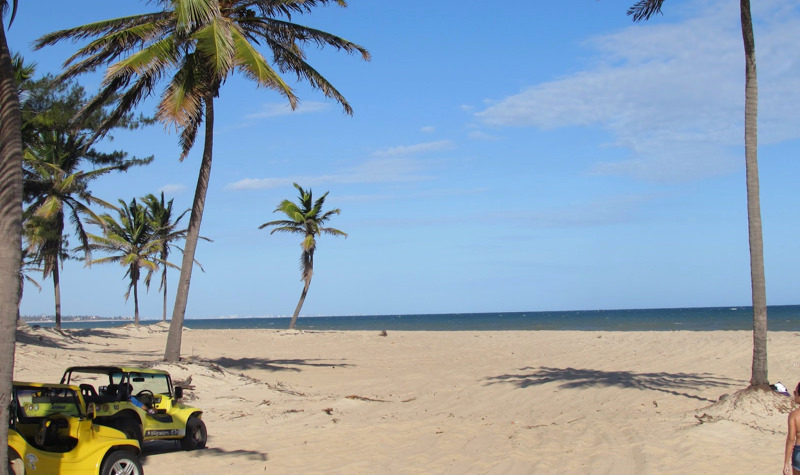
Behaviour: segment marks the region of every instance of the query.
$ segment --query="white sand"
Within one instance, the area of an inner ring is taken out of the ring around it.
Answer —
[[[208,450],[184,453],[171,443],[145,443],[144,469],[149,474],[253,473],[443,473],[736,474],[779,473],[782,467],[786,414],[774,408],[773,394],[707,408],[724,394],[732,394],[748,385],[752,353],[751,332],[387,332],[304,332],[265,330],[186,330],[183,336],[183,362],[178,365],[156,364],[180,380],[192,376],[191,404],[202,408],[209,433]],[[167,336],[166,326],[70,331],[66,337],[47,329],[26,329],[19,332],[14,379],[57,381],[66,366],[93,364],[153,364],[161,360]],[[800,377],[800,346],[797,332],[769,334],[770,378],[792,388]]]

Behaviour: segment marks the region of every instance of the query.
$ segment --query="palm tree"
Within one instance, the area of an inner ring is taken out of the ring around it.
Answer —
[[[767,308],[764,264],[757,153],[757,113],[758,93],[754,33],[749,0],[740,0],[741,25],[744,47],[746,71],[745,100],[745,157],[751,281],[753,312],[753,336],[754,344],[750,388],[763,388],[769,386],[767,360]],[[633,16],[634,21],[646,20],[656,13],[660,13],[664,0],[643,0],[638,2],[628,10],[628,14]]]
[[[143,159],[119,160],[113,165],[86,171],[78,169],[84,160],[92,161],[96,153],[87,145],[90,139],[80,134],[53,130],[36,134],[34,142],[24,150],[24,201],[29,204],[23,213],[26,239],[28,243],[28,250],[42,266],[44,279],[52,275],[55,301],[55,329],[61,329],[60,268],[64,260],[70,257],[65,236],[65,221],[68,217],[73,224],[82,250],[88,259],[90,250],[81,216],[89,216],[98,221],[97,215],[90,209],[89,204],[110,205],[92,195],[88,188],[89,182],[111,171],[124,170],[135,164],[147,163],[153,158]]]
[[[92,260],[88,264],[107,263],[118,263],[126,267],[125,277],[131,279],[124,299],[128,300],[132,289],[134,297],[134,323],[139,326],[138,283],[140,279],[142,268],[147,271],[144,281],[148,289],[152,274],[158,269],[159,264],[176,267],[172,264],[157,257],[161,249],[161,243],[152,227],[152,222],[147,212],[147,208],[139,203],[134,199],[128,204],[119,199],[120,207],[117,209],[119,220],[106,213],[91,222],[100,226],[104,232],[103,236],[88,234],[92,250],[98,250],[111,255]]]
[[[9,26],[13,21],[17,6],[17,0],[0,0],[0,420],[8,421],[14,360],[17,304],[21,255],[22,208],[22,155],[21,118],[18,93],[15,83],[15,75],[5,33],[5,21],[10,8]],[[4,422],[0,427],[0,458],[4,471],[8,458],[8,426]]]
[[[155,235],[160,242],[159,257],[162,261],[167,261],[172,247],[172,242],[181,239],[185,238],[187,229],[178,229],[178,224],[183,217],[189,210],[185,211],[173,219],[173,200],[165,201],[164,193],[162,191],[159,199],[154,194],[149,194],[143,198],[143,202],[147,208],[149,218]],[[159,288],[163,293],[163,306],[162,321],[166,321],[167,305],[167,273],[168,267],[164,265]]]
[[[17,308],[17,320],[19,320],[20,316],[19,308],[23,297],[24,288],[24,284],[26,281],[32,284],[40,291],[42,289],[40,284],[28,274],[32,271],[40,272],[43,270],[38,267],[38,263],[32,258],[25,249],[22,249],[19,282],[19,288]]]
[[[270,233],[283,232],[299,234],[304,237],[301,243],[302,252],[300,261],[301,273],[304,286],[301,296],[291,319],[289,328],[293,329],[307,294],[313,274],[314,256],[316,248],[316,236],[323,234],[348,237],[346,233],[337,229],[323,226],[334,215],[340,214],[341,210],[337,208],[323,213],[322,210],[328,191],[314,203],[311,189],[305,190],[294,182],[294,186],[299,192],[299,199],[297,204],[289,200],[283,200],[273,212],[283,212],[288,219],[268,222],[260,225],[259,230],[268,227],[274,227]]]
[[[176,298],[164,358],[173,362],[180,359],[181,338],[191,276],[210,175],[213,152],[214,102],[226,78],[238,70],[261,86],[272,89],[284,95],[292,107],[296,106],[297,97],[256,47],[263,43],[270,50],[272,63],[282,72],[291,72],[342,105],[347,114],[353,112],[346,100],[323,76],[307,63],[303,49],[305,45],[330,46],[350,53],[359,52],[366,61],[370,55],[364,48],[342,38],[292,22],[292,16],[310,13],[313,7],[335,3],[345,8],[346,0],[153,0],[164,9],[157,12],[98,22],[49,34],[36,41],[39,48],[66,39],[97,38],[67,60],[63,77],[70,77],[92,70],[102,64],[110,64],[100,94],[85,109],[90,111],[121,90],[117,103],[118,116],[129,110],[154,92],[160,79],[174,73],[159,103],[157,115],[159,120],[180,130],[181,160],[193,146],[200,125],[205,117],[204,148],[188,228]],[[110,116],[109,125],[116,119]]]

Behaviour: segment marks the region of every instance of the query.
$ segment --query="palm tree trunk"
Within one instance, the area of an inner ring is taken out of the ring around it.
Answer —
[[[14,81],[14,75],[3,23],[5,19],[1,8],[7,2],[0,0],[0,422],[0,462],[5,472],[7,464],[9,406],[11,398],[11,385],[14,363],[17,300],[20,282],[22,212],[22,159],[21,118],[17,91]]]
[[[60,331],[62,327],[61,302],[60,293],[60,276],[59,261],[57,256],[55,262],[52,273],[53,279],[54,292],[55,310],[55,329]]]
[[[310,279],[306,279],[303,290],[301,296],[294,312],[292,318],[290,322],[289,329],[294,329],[299,314],[303,305],[309,289],[310,285]]]
[[[167,287],[166,268],[162,275],[163,296],[162,315],[162,322],[166,322],[167,304],[167,297],[168,293],[167,291]]]
[[[134,322],[137,327],[140,323],[139,316],[138,289],[138,281],[134,281],[133,284],[134,300],[135,310],[134,317]]]
[[[757,154],[757,119],[758,93],[754,34],[749,0],[740,0],[741,22],[746,62],[745,117],[745,151],[748,217],[753,313],[753,337],[754,341],[752,371],[750,386],[755,387],[768,386],[767,343],[767,311],[762,229]]]
[[[213,131],[214,121],[213,94],[208,94],[205,98],[205,138],[203,154],[187,232],[175,303],[164,356],[164,362],[176,362],[180,360],[180,354],[183,323],[187,305],[189,288],[196,249],[199,238],[200,226],[209,183],[212,162],[213,144]]]

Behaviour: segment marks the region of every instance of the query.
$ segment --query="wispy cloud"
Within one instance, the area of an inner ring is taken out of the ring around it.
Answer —
[[[439,141],[422,143],[408,146],[399,146],[378,150],[372,153],[372,156],[379,157],[391,157],[415,155],[435,151],[452,149],[454,145],[450,140],[441,140]]]
[[[275,178],[246,178],[230,184],[224,187],[229,190],[242,190],[263,189],[290,186],[293,182],[302,183],[306,186],[312,186],[329,183],[344,184],[367,184],[412,182],[429,180],[433,178],[424,172],[425,167],[421,161],[400,157],[370,160],[337,174]]]
[[[469,139],[479,141],[497,141],[501,138],[496,135],[491,134],[481,131],[473,131],[468,134]]]
[[[731,147],[743,144],[744,60],[737,2],[717,1],[709,4],[705,1],[687,5],[687,11],[667,10],[662,23],[633,25],[614,34],[593,38],[584,45],[598,52],[596,62],[587,70],[549,82],[534,85],[519,93],[494,102],[474,116],[485,125],[499,127],[533,127],[548,129],[577,126],[602,128],[612,135],[611,145],[632,151],[632,157],[626,161],[598,164],[593,171],[597,173],[629,174],[644,179],[686,179],[728,172],[736,166],[738,159],[731,156]],[[797,6],[787,7],[784,2],[770,1],[758,5],[755,13],[760,95],[759,143],[771,143],[800,138],[800,116],[796,112],[796,104],[800,103],[800,54],[795,46],[800,28],[800,13]]]
[[[633,222],[642,219],[644,206],[659,197],[655,195],[622,195],[596,198],[589,202],[577,203],[559,208],[499,218],[501,219],[520,220],[535,228],[589,228]]]
[[[246,115],[245,118],[250,119],[270,118],[295,114],[313,113],[326,110],[330,108],[329,103],[309,101],[311,102],[300,102],[294,110],[286,103],[270,103],[262,105],[261,111]]]
[[[188,188],[184,185],[180,184],[168,184],[161,187],[158,191],[167,194],[179,194],[184,192]]]

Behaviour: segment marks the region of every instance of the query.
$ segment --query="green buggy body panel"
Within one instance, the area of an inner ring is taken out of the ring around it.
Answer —
[[[174,387],[169,372],[157,369],[119,366],[79,366],[67,368],[62,378],[62,384],[70,384],[79,386],[84,400],[96,403],[96,423],[119,429],[141,441],[172,439],[187,441],[187,427],[202,425],[202,444],[190,448],[202,448],[205,444],[205,427],[201,420],[202,413],[200,409],[182,403],[183,389],[179,387]]]

